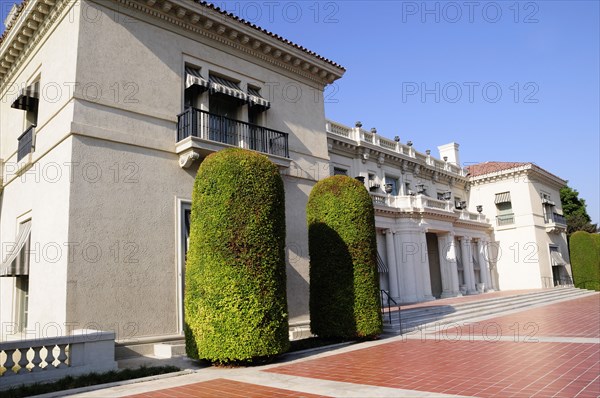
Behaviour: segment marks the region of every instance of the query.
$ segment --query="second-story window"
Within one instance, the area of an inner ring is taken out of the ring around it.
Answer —
[[[35,128],[38,122],[39,94],[39,80],[20,91],[19,95],[11,105],[12,109],[17,109],[25,111],[25,117],[24,130],[18,135],[18,139],[17,161],[19,161],[31,153],[34,148]]]
[[[347,177],[348,173],[347,170],[342,168],[336,167],[334,167],[333,171],[333,175],[346,175]]]
[[[388,193],[394,196],[400,195],[399,194],[398,186],[399,188],[398,178],[397,178],[390,176],[386,176],[385,179],[386,189],[386,193]]]
[[[208,88],[209,84],[207,80],[202,77],[200,68],[198,68],[191,66],[185,66],[185,78],[184,107],[186,108],[200,108],[201,96]]]
[[[510,192],[504,192],[496,194],[495,199],[495,203],[497,210],[497,224],[498,226],[513,224],[514,222],[514,215],[512,207]]]

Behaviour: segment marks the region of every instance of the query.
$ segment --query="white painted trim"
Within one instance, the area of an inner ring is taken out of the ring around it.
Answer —
[[[177,256],[176,260],[177,266],[177,275],[176,282],[177,286],[176,291],[176,299],[178,315],[177,326],[178,333],[183,334],[184,314],[184,309],[182,297],[184,285],[183,276],[183,272],[185,265],[185,255],[182,244],[183,234],[183,228],[185,228],[182,222],[184,214],[184,209],[191,206],[191,200],[185,198],[175,197],[176,205],[175,213],[176,215],[175,230],[176,228]]]

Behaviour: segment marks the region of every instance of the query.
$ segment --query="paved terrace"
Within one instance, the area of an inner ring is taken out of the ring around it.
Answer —
[[[600,293],[589,296],[530,308],[484,319],[480,318],[468,324],[454,324],[372,342],[348,345],[321,353],[285,355],[279,363],[260,367],[235,369],[203,368],[186,375],[98,390],[77,395],[83,397],[299,397],[334,396],[343,397],[416,397],[449,396],[507,397],[600,397]],[[458,298],[435,302],[446,305]],[[479,296],[488,300],[489,295]]]

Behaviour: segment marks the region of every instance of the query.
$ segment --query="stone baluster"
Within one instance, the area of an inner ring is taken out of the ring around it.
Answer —
[[[32,347],[32,349],[34,353],[31,363],[33,366],[31,370],[33,372],[38,372],[42,370],[41,366],[40,366],[42,362],[41,355],[41,351],[43,347],[44,346],[40,346],[38,347]]]
[[[6,350],[5,351],[6,359],[3,366],[6,370],[2,377],[6,377],[15,376],[16,374],[13,370],[15,363],[13,359],[13,355],[16,350],[17,349],[8,349]]]
[[[30,371],[26,368],[29,363],[29,359],[27,357],[28,351],[29,353],[29,348],[22,348],[20,349],[19,350],[20,354],[20,358],[18,362],[18,364],[20,368],[18,372],[20,374],[27,373]]]

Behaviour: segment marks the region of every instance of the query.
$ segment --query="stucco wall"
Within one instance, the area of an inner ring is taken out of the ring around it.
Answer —
[[[77,46],[79,12],[73,2],[60,14],[52,28],[31,47],[29,55],[11,80],[4,83],[0,92],[0,157],[5,161],[3,179],[5,184],[0,205],[0,240],[3,244],[1,258],[6,256],[5,245],[15,241],[19,223],[32,218],[29,287],[29,321],[27,338],[33,338],[64,334],[68,327],[66,323],[66,295],[68,256],[69,187],[71,175],[71,140],[67,138],[70,131],[73,109],[71,101],[75,79],[76,51],[67,51],[65,43]],[[31,163],[24,167],[16,162],[17,139],[28,127],[24,111],[11,108],[11,103],[20,89],[28,86],[38,77],[40,84],[39,108],[35,140],[35,150],[31,156]],[[15,278],[3,276],[0,280],[0,321],[3,327],[1,338],[11,331],[14,320],[14,292]]]
[[[240,80],[242,85],[250,83],[259,85],[272,105],[263,118],[266,126],[289,134],[291,167],[283,170],[286,194],[289,313],[291,323],[308,322],[308,251],[305,207],[310,190],[316,181],[328,175],[328,154],[324,128],[325,122],[321,88],[265,63],[203,39],[170,28],[155,21],[147,22],[126,16],[90,2],[83,2],[82,7],[94,20],[82,18],[79,40],[77,79],[80,83],[75,102],[73,161],[86,165],[91,175],[74,181],[71,188],[69,238],[81,242],[82,247],[101,248],[102,254],[97,262],[82,258],[70,264],[67,309],[69,321],[84,324],[95,322],[101,328],[115,330],[120,340],[142,336],[174,334],[178,332],[179,299],[177,295],[177,198],[189,200],[199,160],[188,169],[180,169],[175,151],[176,115],[183,110],[184,64],[188,62],[201,67],[206,78],[208,69]],[[290,95],[295,87],[303,94],[291,102]],[[120,249],[120,257],[115,258],[114,249]],[[93,182],[99,170],[103,176]]]

